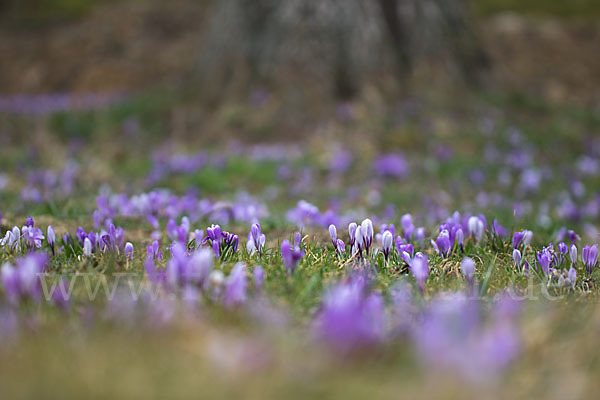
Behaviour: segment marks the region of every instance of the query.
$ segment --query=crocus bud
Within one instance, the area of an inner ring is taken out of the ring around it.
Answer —
[[[88,257],[92,255],[92,244],[90,240],[86,237],[84,240],[83,253],[86,257]]]
[[[363,237],[362,226],[357,226],[356,231],[355,229],[354,240],[355,244],[359,249],[361,251],[364,245]]]
[[[474,260],[468,257],[465,257],[460,264],[461,270],[467,281],[472,286],[475,269],[475,264]]]
[[[393,236],[391,232],[389,231],[385,231],[382,236],[382,250],[384,254],[386,260],[388,259],[393,243]]]
[[[374,234],[373,225],[370,219],[366,218],[361,224],[361,228],[363,237],[364,244],[364,247],[368,253],[372,242]]]
[[[259,235],[261,234],[261,228],[259,224],[257,223],[256,223],[251,226],[251,235],[254,241],[254,242],[258,242]]]
[[[550,259],[546,253],[538,253],[538,263],[544,274],[544,275],[548,275],[549,271]]]
[[[514,249],[518,248],[523,240],[524,236],[524,233],[522,232],[515,232],[513,235],[512,241],[512,245]]]
[[[468,221],[468,225],[469,233],[474,237],[476,241],[480,241],[482,239],[484,230],[484,225],[480,218],[476,216],[471,216]]]
[[[336,249],[338,253],[340,256],[344,255],[345,251],[345,246],[344,242],[340,239],[337,239],[336,244]]]
[[[55,243],[56,239],[55,232],[52,226],[50,224],[47,229],[47,236],[48,244],[50,245],[53,255],[55,254]]]
[[[27,217],[26,221],[25,226],[29,227],[33,227],[34,225],[34,221],[32,217],[30,216],[28,217]]]
[[[521,253],[518,249],[514,249],[513,252],[513,259],[515,263],[516,266],[520,266],[521,265],[522,257]]]
[[[428,262],[427,258],[423,253],[418,252],[413,259],[410,267],[412,273],[416,281],[420,291],[423,293],[424,289],[424,285],[427,279],[429,273]]]
[[[577,264],[577,259],[578,253],[577,248],[575,244],[572,244],[570,248],[570,252],[569,253],[572,264]]]
[[[336,246],[337,236],[337,231],[335,225],[331,224],[328,229],[329,229],[329,232],[330,238],[334,247]]]
[[[588,264],[589,255],[590,251],[590,247],[589,245],[585,245],[582,251],[582,258],[583,264],[587,266]]]
[[[462,250],[464,246],[464,234],[462,229],[460,227],[456,232],[456,239],[455,239],[457,244],[460,248]]]
[[[410,254],[406,251],[403,251],[402,253],[402,257],[405,262],[409,265],[413,262],[412,261]]]
[[[349,237],[349,244],[350,246],[354,245],[355,241],[355,234],[357,229],[357,225],[355,222],[351,222],[348,227]]]
[[[127,259],[131,260],[133,259],[133,255],[134,249],[133,245],[131,242],[127,242],[124,247],[124,252]]]
[[[571,283],[572,288],[574,288],[577,278],[577,273],[575,269],[571,267],[568,272],[568,277]]]
[[[523,244],[526,248],[530,243],[533,235],[533,232],[529,230],[524,230],[523,233]]]

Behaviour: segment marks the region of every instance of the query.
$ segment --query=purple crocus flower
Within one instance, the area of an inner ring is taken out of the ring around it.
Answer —
[[[160,250],[159,246],[159,242],[156,240],[152,242],[152,244],[147,247],[147,255],[153,259],[157,259],[162,260],[162,253]]]
[[[414,257],[409,264],[411,272],[415,279],[417,283],[419,290],[423,293],[424,289],[424,285],[427,279],[429,272],[428,260],[426,256],[421,252],[417,252]]]
[[[331,224],[328,229],[331,241],[334,247],[335,248],[336,248],[337,240],[337,230],[335,225]]]
[[[124,253],[127,259],[131,260],[133,259],[134,247],[132,243],[131,242],[127,242],[124,247]]]
[[[362,247],[366,252],[368,256],[371,245],[373,241],[374,234],[373,225],[370,219],[366,218],[368,219],[363,220],[361,224],[361,228],[362,238],[363,242]]]
[[[357,225],[355,222],[351,222],[348,227],[349,237],[349,241],[348,243],[350,247],[354,247],[355,241],[355,234],[357,229]]]
[[[440,254],[444,256],[448,256],[451,250],[452,246],[451,242],[450,241],[449,234],[447,230],[443,230],[439,235],[434,244]]]
[[[366,282],[364,276],[355,276],[345,282],[332,287],[325,293],[320,312],[315,321],[316,335],[330,345],[333,350],[345,354],[361,348],[375,345],[381,341],[385,332],[386,320],[384,303],[380,294],[367,292]]]
[[[558,245],[558,249],[561,256],[563,256],[567,254],[568,252],[568,247],[564,242],[560,242]]]
[[[572,244],[576,244],[580,237],[576,232],[572,230],[568,230],[567,235]]]
[[[340,239],[337,239],[336,244],[336,249],[339,255],[342,256],[345,254],[345,246],[344,242]]]
[[[384,255],[386,261],[388,261],[389,256],[392,249],[393,243],[393,234],[389,231],[385,231],[382,236],[382,251]]]
[[[468,229],[470,234],[472,235],[476,242],[478,242],[482,239],[485,227],[485,225],[481,218],[477,216],[471,216],[468,221]]]
[[[44,236],[41,230],[35,226],[26,224],[26,225],[22,227],[21,232],[22,236],[23,244],[30,249],[39,248],[41,247]],[[33,224],[33,218],[28,222]]]
[[[248,240],[246,246],[246,248],[249,254],[258,253],[259,255],[263,253],[265,241],[266,239],[265,235],[261,233],[260,225],[257,223],[252,225],[251,230],[248,236]]]
[[[520,245],[522,241],[524,236],[524,232],[516,232],[513,234],[512,243],[513,249],[517,249]]]
[[[515,264],[518,268],[520,266],[522,261],[522,257],[521,253],[518,249],[514,249],[513,252],[513,259],[515,263]]]
[[[52,226],[50,224],[47,229],[47,239],[48,243],[51,248],[53,256],[54,254],[55,256],[55,245],[56,237],[55,232]]]
[[[492,229],[494,233],[498,236],[503,237],[507,236],[508,232],[507,231],[504,227],[500,225],[496,219],[495,218],[492,225]]]
[[[243,304],[246,300],[247,279],[246,274],[246,267],[244,263],[237,263],[231,271],[225,282],[223,297],[223,305],[227,308],[232,308]]]
[[[92,245],[92,244],[89,238],[86,237],[84,240],[83,251],[84,256],[89,257],[92,255],[92,250],[93,252]]]
[[[598,245],[594,244],[593,246],[586,245],[583,249],[582,254],[582,260],[585,267],[586,267],[586,271],[588,275],[591,275],[596,264],[598,259]]]
[[[550,261],[551,259],[547,251],[537,252],[537,257],[538,265],[546,277],[549,273]]]
[[[577,264],[578,252],[577,248],[575,244],[572,244],[569,251],[569,254],[572,264],[575,265]]]
[[[464,251],[464,237],[463,230],[460,228],[458,228],[455,233],[455,239],[457,244],[461,250],[462,251]]]
[[[304,255],[304,251],[298,247],[292,248],[290,243],[287,239],[282,242],[281,247],[281,253],[284,265],[287,272],[289,274],[293,273],[296,268],[299,261]]]

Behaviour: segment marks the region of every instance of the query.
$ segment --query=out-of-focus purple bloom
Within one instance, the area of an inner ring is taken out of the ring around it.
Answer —
[[[420,291],[423,293],[424,289],[424,285],[427,279],[429,272],[428,260],[426,256],[420,252],[417,252],[414,257],[409,264],[411,272],[416,281]]]
[[[223,297],[223,305],[227,308],[232,308],[243,304],[246,300],[247,279],[246,274],[246,266],[242,263],[237,263],[231,271],[225,282]]]
[[[300,233],[301,232],[296,232],[294,236],[294,247],[299,248],[303,247],[302,246],[302,237]]]
[[[506,237],[508,235],[508,231],[504,227],[500,225],[496,219],[495,218],[492,225],[492,229],[494,233],[498,236],[502,237]]]
[[[462,261],[460,265],[461,269],[462,272],[470,286],[474,285],[473,284],[473,280],[475,271],[475,264],[474,260],[468,257],[465,257]]]
[[[351,152],[341,147],[337,147],[333,153],[329,161],[329,168],[332,172],[339,173],[344,173],[350,166],[352,162],[353,157]]]
[[[46,254],[33,252],[24,257],[18,258],[14,266],[8,263],[3,265],[1,271],[2,281],[5,294],[10,302],[16,303],[20,300],[29,299],[36,301],[41,300],[42,294],[41,275],[44,273],[47,261]]]
[[[469,232],[477,242],[481,241],[484,231],[485,227],[484,223],[481,219],[480,217],[475,216],[471,216],[468,221],[468,228]]]
[[[523,233],[523,240],[522,242],[524,246],[525,247],[529,246],[530,243],[533,235],[533,232],[529,230],[524,230]]]
[[[519,347],[519,339],[515,326],[514,313],[501,312],[506,306],[498,302],[494,316],[486,325],[479,316],[480,308],[477,302],[469,299],[463,293],[457,293],[433,301],[426,311],[422,321],[413,332],[414,337],[419,353],[432,368],[440,368],[457,372],[467,379],[477,382],[485,382],[497,376],[516,357]]]
[[[458,228],[456,231],[455,236],[456,234],[456,244],[460,247],[461,251],[464,250],[465,236],[461,228]]]
[[[157,259],[162,260],[162,252],[160,251],[159,242],[156,240],[152,242],[152,244],[147,247],[147,255],[153,259]]]
[[[323,339],[336,351],[345,354],[361,348],[377,344],[384,338],[386,319],[384,303],[380,294],[367,292],[365,278],[359,275],[331,288],[325,293],[321,309],[315,321],[315,327],[317,336]]]
[[[577,242],[577,241],[581,239],[579,235],[574,231],[572,230],[568,230],[567,233],[568,237],[572,244],[576,244]]]
[[[287,273],[290,274],[294,272],[300,259],[304,256],[304,251],[298,247],[292,248],[290,243],[287,239],[282,241],[281,248],[281,253],[284,265]]]
[[[374,162],[373,166],[374,170],[377,175],[385,177],[398,178],[403,178],[408,174],[409,170],[408,164],[402,155],[398,153],[393,154],[389,154],[383,155],[377,158]]]
[[[181,243],[187,244],[188,235],[190,230],[190,222],[188,218],[184,216],[181,220],[181,225],[177,227],[175,220],[171,219],[168,222],[166,228],[168,237],[173,241],[177,241]]]
[[[524,232],[518,232],[520,231],[513,233],[512,243],[513,249],[517,249],[519,247],[523,240],[524,236]]]
[[[256,291],[260,291],[262,288],[265,276],[264,269],[259,265],[255,267],[253,271],[254,287]]]
[[[30,228],[34,226],[34,219],[30,216],[29,215],[26,219],[25,226],[30,227]]]

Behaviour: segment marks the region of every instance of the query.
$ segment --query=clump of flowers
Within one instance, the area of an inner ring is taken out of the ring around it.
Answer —
[[[237,252],[239,239],[237,235],[222,230],[220,226],[213,224],[212,226],[206,229],[206,237],[203,239],[203,243],[208,243],[211,247],[216,257],[223,260]]]
[[[251,230],[248,236],[248,239],[246,247],[249,254],[258,253],[256,254],[263,255],[264,249],[266,238],[264,234],[262,234],[260,224],[256,223],[251,226]]]

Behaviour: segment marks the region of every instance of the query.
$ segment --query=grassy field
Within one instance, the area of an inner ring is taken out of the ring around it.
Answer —
[[[598,167],[600,117],[595,109],[554,106],[522,96],[471,96],[453,107],[430,99],[413,99],[390,105],[366,101],[342,105],[292,140],[281,141],[276,99],[235,105],[236,117],[220,112],[193,135],[178,132],[172,116],[196,110],[186,99],[160,92],[119,99],[108,107],[40,113],[36,104],[20,104],[19,114],[3,112],[0,145],[0,184],[2,291],[0,306],[0,392],[5,398],[61,397],[163,398],[168,397],[255,398],[308,397],[498,398],[553,397],[588,398],[598,390],[599,353],[596,346],[600,322],[597,300],[599,271],[590,246],[598,242]],[[212,223],[237,236],[237,250],[224,244],[231,236],[213,236]],[[335,250],[328,229],[333,224],[346,249]],[[350,221],[361,226],[361,234],[348,235]],[[261,229],[252,243],[251,226],[258,221]],[[47,229],[51,224],[56,237],[53,245]],[[211,242],[222,241],[217,255]],[[354,252],[351,239],[363,245]]]

